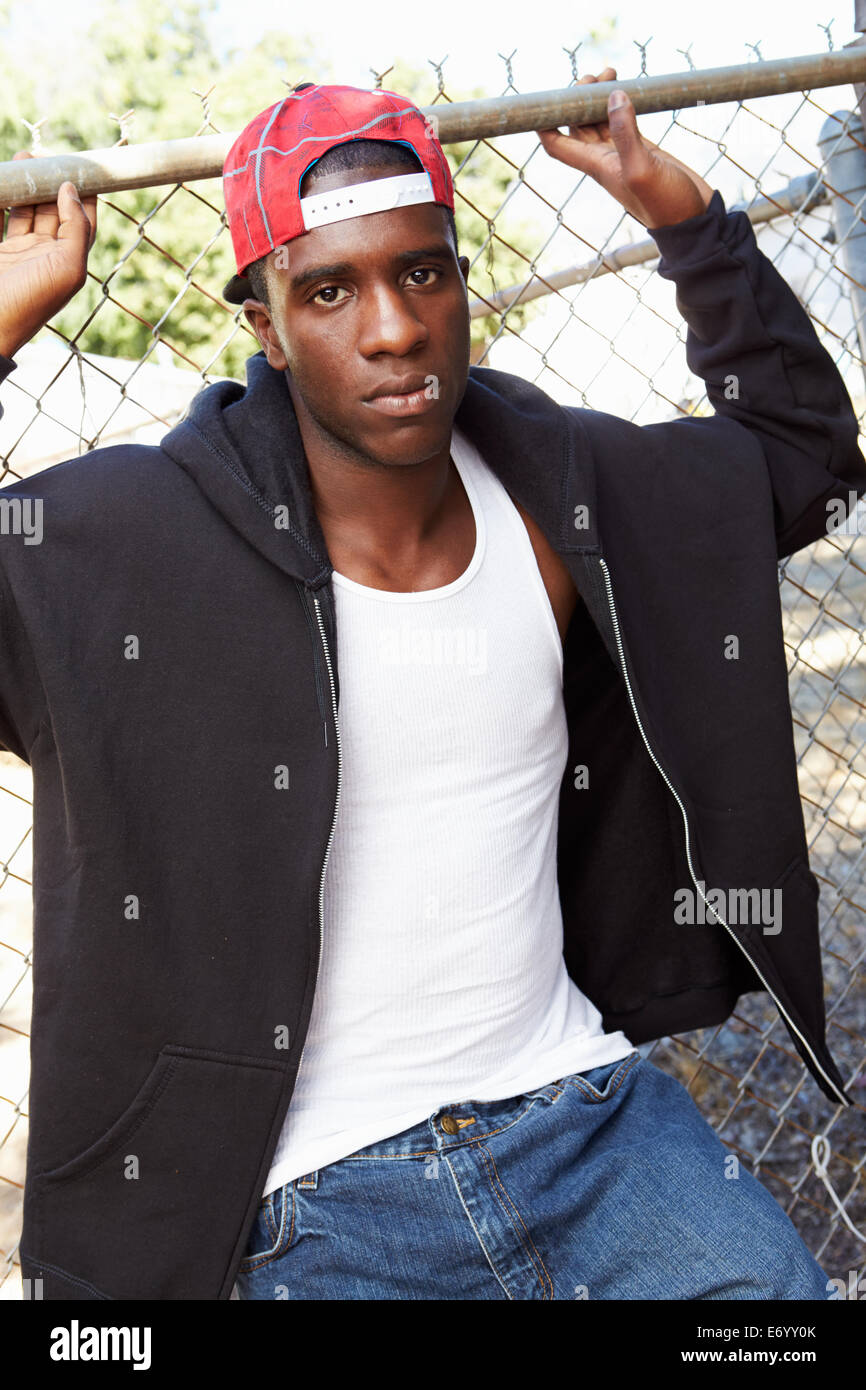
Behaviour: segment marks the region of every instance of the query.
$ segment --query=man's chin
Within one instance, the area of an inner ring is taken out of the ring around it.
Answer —
[[[449,448],[453,427],[453,415],[441,409],[425,416],[380,416],[373,421],[365,420],[357,438],[363,452],[382,463],[422,463]]]
[[[378,430],[374,437],[366,436],[363,449],[370,457],[383,465],[409,467],[419,465],[440,454],[450,451],[452,432],[452,421],[444,425],[441,419],[434,428],[429,420],[393,421],[389,419],[388,424],[395,426],[383,432]]]

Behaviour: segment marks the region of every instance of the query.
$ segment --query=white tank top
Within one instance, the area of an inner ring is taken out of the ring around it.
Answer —
[[[370,588],[334,572],[340,672],[341,796],[325,877],[323,945],[303,1062],[263,1194],[424,1120],[444,1104],[508,1098],[628,1055],[633,1046],[622,1032],[604,1034],[600,1013],[566,974],[556,863],[559,790],[569,751],[562,688],[563,647],[526,528],[508,493],[465,436],[455,429],[450,450],[474,512],[477,545],[467,570],[452,583],[428,591],[392,592]]]

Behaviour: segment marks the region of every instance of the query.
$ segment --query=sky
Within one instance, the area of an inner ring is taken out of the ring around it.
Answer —
[[[591,10],[570,0],[545,0],[540,9],[520,0],[497,0],[496,5],[465,0],[441,0],[434,5],[360,4],[339,0],[317,7],[288,6],[268,0],[222,0],[212,22],[219,45],[243,45],[251,35],[292,25],[318,39],[349,85],[372,85],[370,67],[383,73],[396,56],[419,63],[447,59],[445,70],[456,86],[479,83],[493,93],[504,89],[506,66],[498,54],[513,55],[515,82],[521,92],[567,85],[571,70],[563,48],[579,44],[587,18],[616,20],[616,36],[600,55],[586,40],[578,56],[579,72],[584,72],[583,57],[610,59],[622,78],[640,73],[640,53],[634,42],[647,43],[648,71],[655,73],[686,70],[689,62],[676,49],[689,49],[696,68],[743,62],[751,56],[747,43],[759,44],[764,59],[826,51],[828,41],[818,24],[830,24],[834,46],[840,48],[853,37],[853,1],[827,0],[816,6],[800,0],[782,7],[778,0],[726,0],[725,4],[688,8],[671,0],[657,0],[651,7],[634,0],[610,0]],[[85,0],[73,7],[65,0],[12,0],[13,35],[37,37],[44,59],[55,57],[63,67],[70,35],[89,22],[99,7]]]
[[[783,9],[778,0],[728,0],[722,5],[687,8],[670,0],[660,0],[648,7],[633,0],[610,0],[591,10],[570,0],[546,0],[534,7],[521,0],[497,0],[497,4],[444,0],[432,7],[338,1],[317,7],[291,7],[268,0],[221,0],[211,20],[215,48],[221,53],[253,42],[268,30],[294,26],[331,56],[336,81],[372,88],[371,67],[382,75],[397,57],[418,68],[443,59],[449,97],[458,100],[471,89],[495,96],[506,89],[506,66],[499,54],[512,58],[515,85],[520,93],[569,86],[573,75],[565,49],[583,43],[577,58],[579,76],[613,65],[623,82],[641,75],[640,43],[646,45],[648,73],[658,75],[698,69],[755,61],[755,44],[764,60],[827,52],[827,24],[834,49],[842,49],[853,37],[854,0],[825,0],[821,7],[799,0]],[[754,190],[735,165],[737,157],[751,173],[765,175],[764,189],[771,192],[811,169],[823,117],[814,106],[796,115],[796,95],[753,100],[754,115],[738,120],[729,142],[735,162],[716,157],[721,125],[732,116],[733,105],[686,109],[676,133],[676,154],[719,186],[728,206]],[[46,68],[69,80],[86,82],[86,74],[74,71],[74,34],[91,23],[101,6],[86,1],[74,7],[65,0],[11,0],[11,44],[24,50],[33,44]],[[567,203],[578,175],[535,149],[537,139],[529,133],[505,137],[502,147],[519,165],[531,155],[531,183],[557,208]],[[568,307],[563,299],[545,306],[545,322],[525,335],[525,341],[503,337],[490,364],[531,376],[537,369],[537,351],[558,332],[557,312]],[[604,244],[617,210],[605,192],[587,179],[568,218],[595,248]],[[557,234],[549,245],[541,221],[525,244],[545,249],[539,265],[543,271],[586,261],[586,243]],[[596,408],[635,408],[646,390],[639,378],[623,385],[611,365],[591,401]],[[570,360],[586,361],[610,348],[575,322],[560,347]],[[510,212],[537,220],[542,205],[529,188],[518,184],[509,200]],[[847,85],[814,92],[820,106],[830,112],[853,105],[853,89]],[[668,145],[669,113],[639,117],[639,127],[646,137]],[[614,35],[598,46],[582,36],[588,17],[598,28],[611,19]],[[632,361],[643,360],[652,343],[652,325],[631,345]],[[612,244],[639,238],[643,230],[628,218]],[[251,116],[283,92],[251,93]],[[613,292],[606,286],[594,316],[605,323]],[[560,389],[555,379],[544,382],[553,395]],[[591,286],[586,302],[588,310],[596,290]],[[789,144],[779,138],[782,127],[790,136]]]
[[[639,43],[652,39],[646,53],[650,72],[685,70],[689,62],[675,51],[692,45],[692,60],[699,68],[747,60],[746,42],[759,43],[764,57],[823,51],[828,44],[816,21],[835,21],[830,30],[839,48],[853,36],[853,0],[844,5],[828,0],[825,10],[802,2],[782,7],[777,0],[726,0],[726,4],[689,7],[663,0],[650,6],[627,0],[587,8],[568,0],[544,0],[540,9],[520,0],[497,0],[496,4],[449,0],[427,6],[362,5],[338,3],[322,7],[323,22],[315,22],[315,10],[305,14],[304,25],[346,70],[346,82],[367,86],[371,63],[381,73],[397,54],[419,61],[448,59],[445,71],[467,85],[475,81],[496,92],[504,86],[506,67],[499,54],[514,55],[515,84],[523,91],[559,86],[571,76],[563,45],[572,48],[582,39],[582,25],[589,20],[616,19],[618,36],[610,51],[619,76],[637,76],[640,71]],[[219,18],[225,33],[238,41],[255,26],[270,27],[285,24],[285,8],[268,0],[245,0],[244,5],[225,4]]]

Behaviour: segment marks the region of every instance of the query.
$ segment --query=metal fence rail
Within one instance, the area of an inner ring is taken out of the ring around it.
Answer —
[[[434,117],[452,163],[462,251],[471,247],[472,361],[519,373],[564,403],[613,412],[641,424],[710,410],[702,384],[688,373],[673,286],[655,275],[656,244],[590,180],[549,160],[531,131],[601,117],[611,85],[630,90],[644,134],[691,166],[752,218],[760,245],[795,290],[845,380],[862,423],[865,405],[863,325],[866,146],[856,110],[835,112],[821,102],[823,87],[866,79],[866,51],[853,48],[774,63],[756,59],[735,69],[694,70],[651,78],[644,43],[639,78],[578,90],[577,50],[567,50],[570,85],[544,94],[544,120],[534,93],[520,101],[509,56],[503,92],[484,102],[453,102],[439,62],[427,88],[407,92]],[[854,1298],[866,1259],[866,1177],[864,1173],[866,864],[866,509],[860,506],[848,528],[787,559],[779,571],[800,786],[812,866],[822,888],[820,905],[829,1046],[858,1105],[845,1109],[826,1099],[806,1072],[768,995],[745,995],[725,1025],[658,1041],[641,1051],[684,1083],[725,1144],[774,1193],[825,1270]],[[219,291],[233,269],[217,171],[233,136],[218,130],[219,82],[204,96],[202,125],[172,144],[170,165],[163,145],[127,149],[124,129],[114,150],[40,158],[40,168],[0,163],[0,207],[28,200],[24,177],[38,175],[42,197],[71,176],[83,191],[100,191],[100,227],[85,290],[17,360],[20,366],[2,387],[1,484],[87,450],[129,438],[155,443],[181,415],[195,391],[224,375],[243,379],[243,360],[259,348],[239,309],[224,304]],[[29,767],[0,753],[0,1297],[21,1297],[17,1245],[25,1165],[31,976],[31,787]]]

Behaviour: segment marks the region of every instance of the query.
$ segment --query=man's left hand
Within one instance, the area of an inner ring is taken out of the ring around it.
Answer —
[[[567,137],[556,128],[536,131],[546,152],[554,158],[591,176],[631,214],[649,230],[674,224],[702,213],[713,195],[713,190],[700,175],[639,133],[633,104],[623,91],[624,102],[619,106],[608,105],[608,118],[604,122],[569,127]],[[580,84],[616,79],[616,69],[608,67],[597,76],[589,74],[580,79]]]

